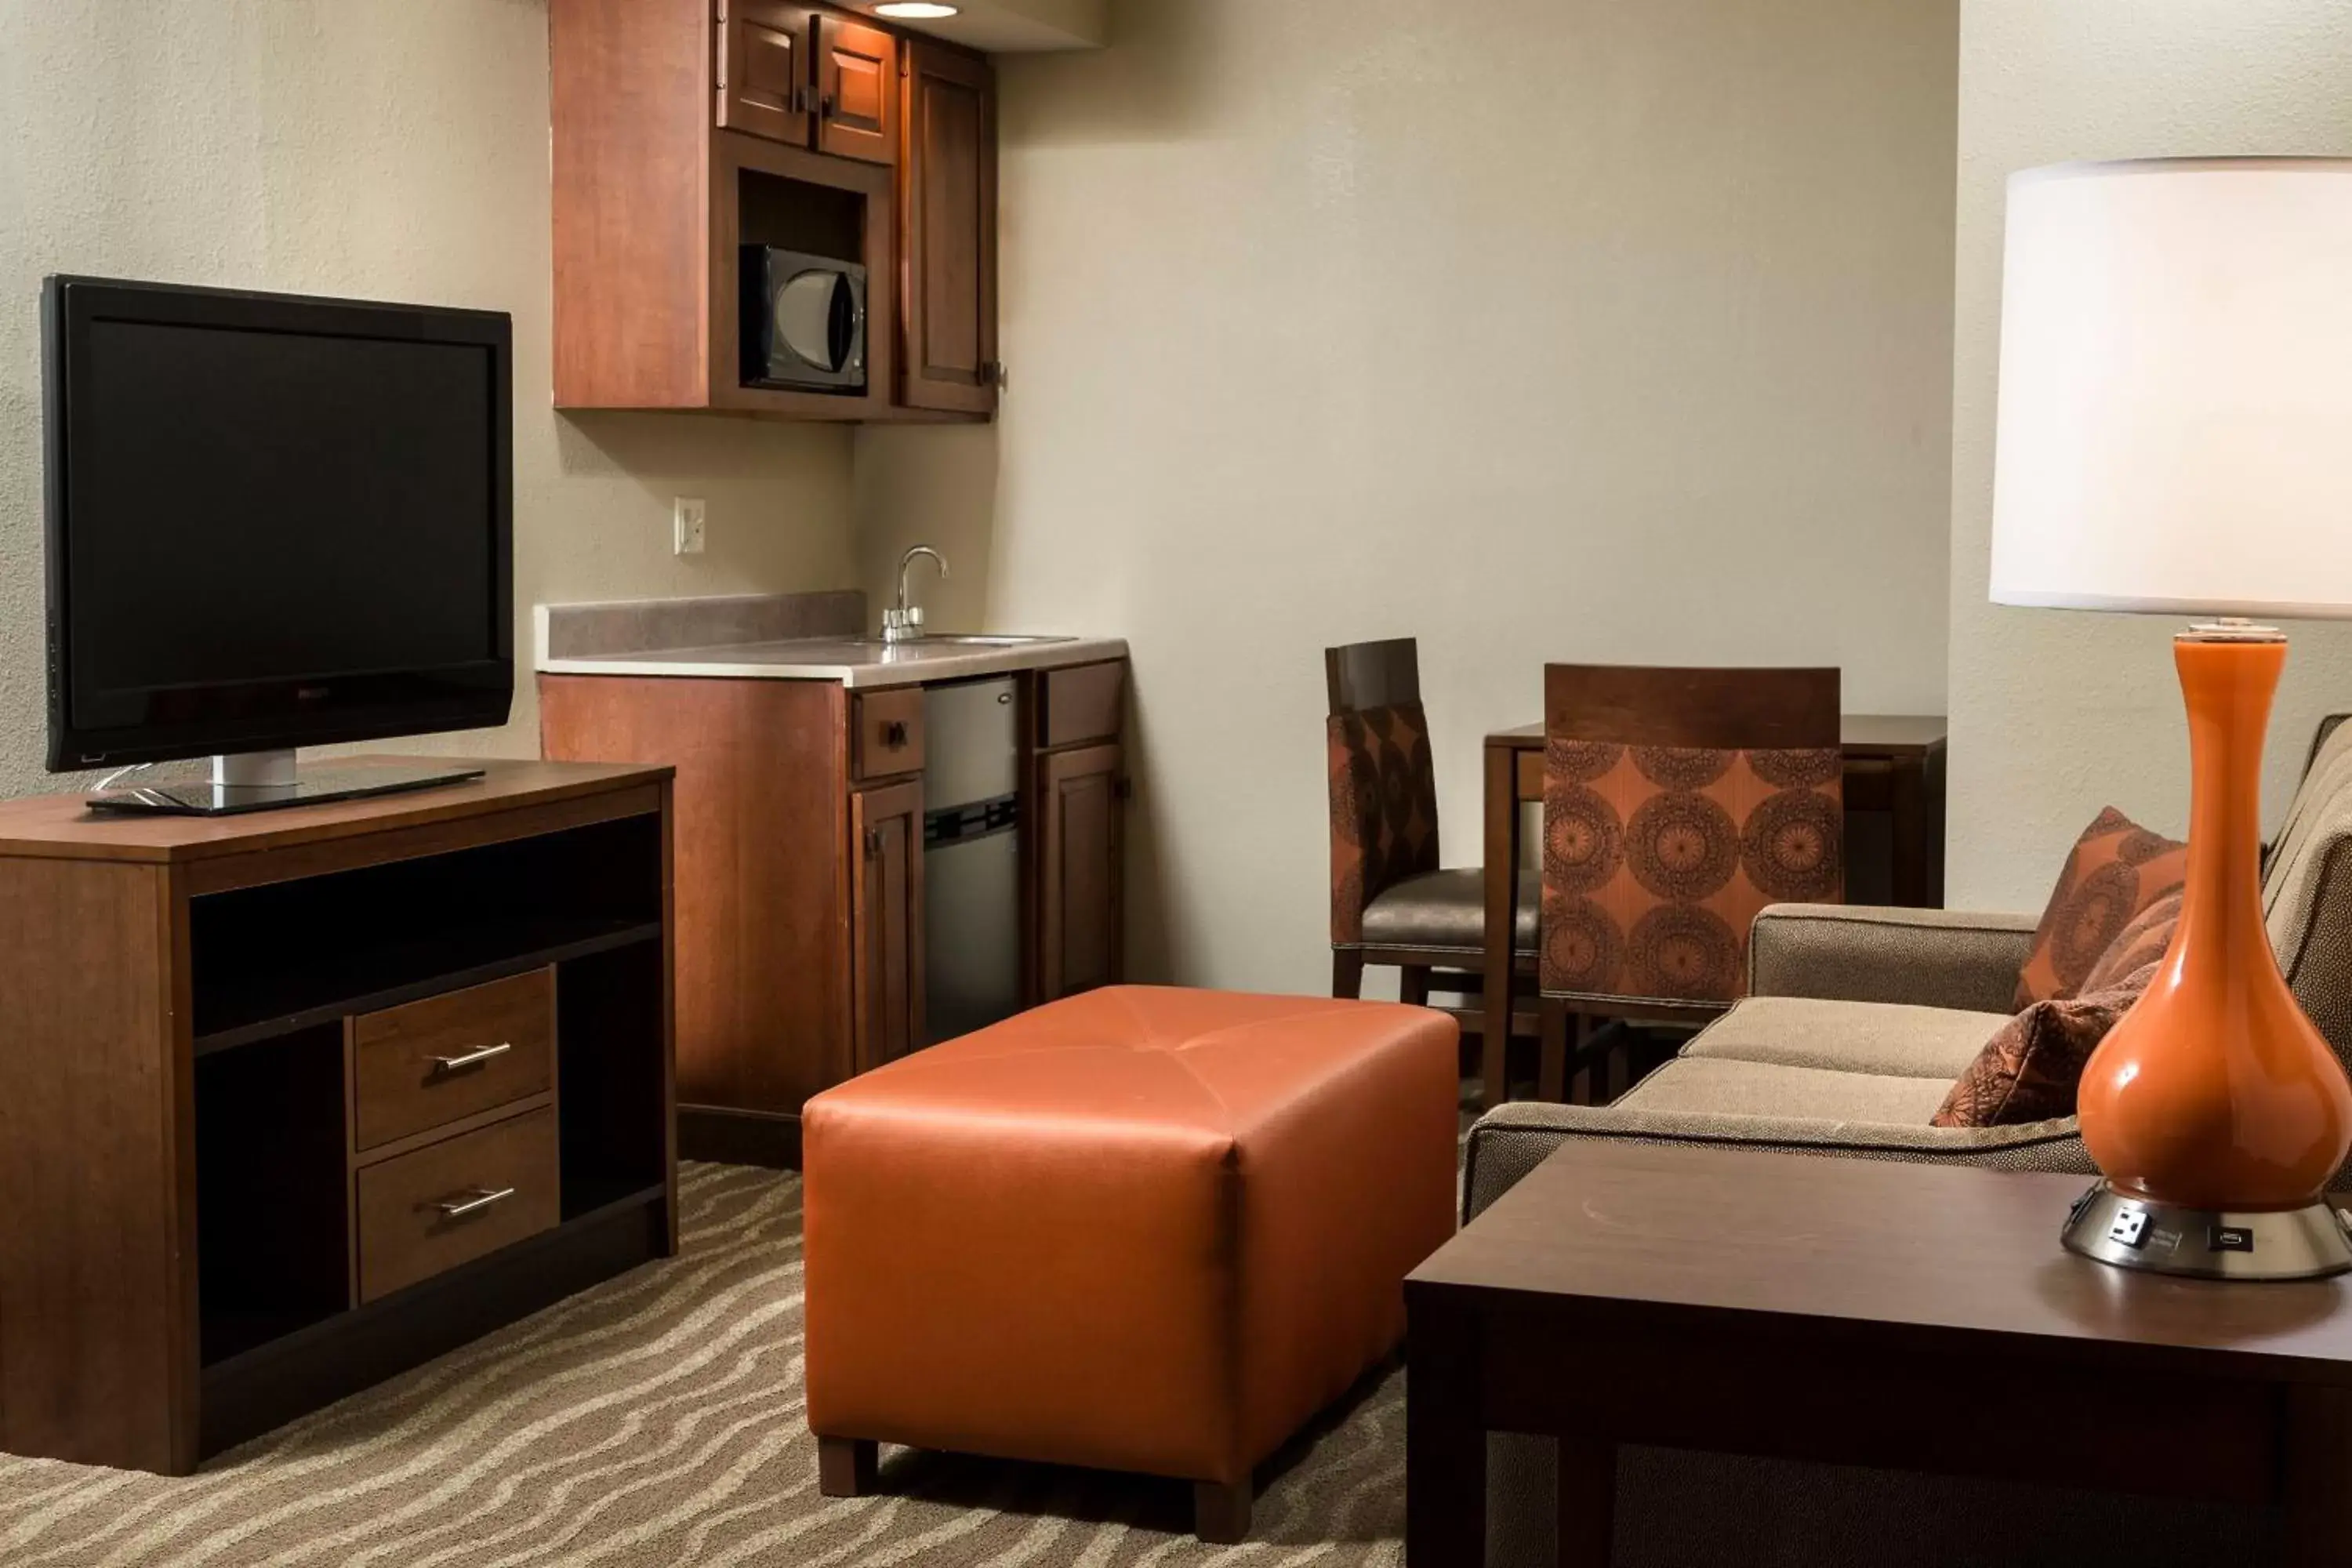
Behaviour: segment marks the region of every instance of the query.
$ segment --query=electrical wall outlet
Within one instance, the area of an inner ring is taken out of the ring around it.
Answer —
[[[680,497],[674,500],[674,553],[682,556],[701,554],[705,549],[706,505],[703,500]]]

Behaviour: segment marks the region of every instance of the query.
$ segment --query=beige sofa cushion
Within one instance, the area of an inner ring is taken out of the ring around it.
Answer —
[[[1650,1074],[1612,1108],[1669,1116],[1715,1115],[1750,1118],[1792,1118],[1835,1123],[1890,1123],[1926,1127],[1952,1085],[1948,1078],[1910,1077],[1720,1058],[1682,1057]]]
[[[1755,996],[1741,1002],[1692,1041],[1682,1054],[1685,1059],[1719,1059],[1828,1070],[1934,1079],[1946,1089],[2010,1020],[2010,1015],[1885,1003],[1836,1001],[1789,996]]]

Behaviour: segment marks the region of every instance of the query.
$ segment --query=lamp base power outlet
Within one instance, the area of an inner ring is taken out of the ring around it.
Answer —
[[[2295,1210],[2258,1212],[2207,1210],[2161,1203],[2117,1191],[2103,1180],[2084,1193],[2071,1208],[2061,1239],[2066,1249],[2112,1266],[2169,1274],[2223,1279],[2268,1280],[2315,1279],[2352,1271],[2352,1217],[2323,1200]]]

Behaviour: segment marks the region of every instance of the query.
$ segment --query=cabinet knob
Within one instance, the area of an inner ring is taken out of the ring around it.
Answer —
[[[887,748],[893,750],[902,749],[908,742],[908,735],[907,723],[902,721],[889,721],[883,726],[882,738]]]
[[[982,363],[979,369],[979,381],[982,385],[990,386],[1002,390],[1009,387],[1009,375],[1003,363],[992,360]]]

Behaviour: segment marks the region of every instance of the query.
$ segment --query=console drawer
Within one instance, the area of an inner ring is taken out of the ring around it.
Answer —
[[[550,967],[361,1016],[354,1020],[354,1145],[362,1152],[548,1090],[553,1077],[554,971]]]
[[[560,1222],[560,1162],[556,1112],[552,1107],[543,1108],[362,1168],[356,1178],[361,1301],[371,1301],[554,1226]]]
[[[853,743],[851,767],[853,781],[861,782],[921,772],[924,766],[924,691],[918,686],[859,694],[853,699]]]

